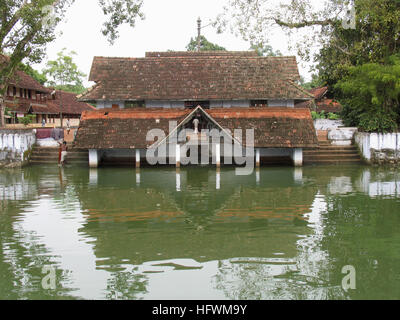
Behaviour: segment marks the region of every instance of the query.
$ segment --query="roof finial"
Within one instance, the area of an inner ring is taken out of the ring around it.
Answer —
[[[200,16],[197,21],[198,25],[198,32],[197,45],[197,49],[200,53],[201,45],[201,21],[202,23]]]

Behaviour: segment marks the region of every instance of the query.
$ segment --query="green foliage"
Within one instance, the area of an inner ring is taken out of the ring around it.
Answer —
[[[0,97],[5,95],[8,85],[19,65],[23,60],[34,63],[40,62],[45,54],[46,46],[56,39],[56,28],[60,21],[64,19],[66,11],[76,0],[0,0]],[[137,17],[144,18],[141,9],[143,0],[97,0],[107,19],[102,30],[103,35],[107,37],[108,41],[112,44],[118,36],[118,28],[124,24],[128,24],[133,28]],[[4,113],[4,105],[0,103],[0,115]],[[3,117],[0,116],[0,127],[3,125]],[[7,56],[6,60],[3,56]]]
[[[50,86],[52,86],[59,90],[62,90],[78,94],[82,93],[85,89],[83,85],[83,78],[87,76],[78,69],[77,65],[73,61],[72,56],[77,54],[73,51],[69,52],[69,54],[64,54],[65,48],[62,51],[58,53],[58,57],[56,60],[48,61],[47,64],[47,68],[44,69],[43,72],[49,79],[46,83]]]
[[[20,63],[18,69],[24,72],[29,75],[34,79],[40,83],[40,84],[44,85],[47,81],[46,75],[45,75],[34,69],[29,65],[28,64]]]
[[[385,63],[368,63],[358,66],[349,68],[348,75],[336,84],[336,88],[341,91],[343,98],[341,101],[344,106],[342,114],[346,125],[356,126],[367,132],[392,132],[397,130],[400,118],[400,56],[396,55],[388,58]]]
[[[259,56],[282,56],[282,53],[278,50],[274,51],[273,47],[269,45],[264,45],[260,44],[258,45],[251,45],[250,50],[252,50],[256,51]]]
[[[18,121],[26,126],[31,123],[33,122],[33,121],[36,117],[36,115],[29,114],[24,117],[18,119]]]
[[[11,114],[9,108],[5,107],[4,114],[7,116],[11,116]]]
[[[322,110],[321,112],[311,111],[312,118],[313,120],[320,119],[338,120],[340,119],[340,115],[333,113],[324,113],[326,112]]]
[[[316,74],[312,74],[312,78],[311,81],[307,82],[306,83],[303,77],[301,77],[300,84],[305,90],[309,90],[320,87],[324,86],[325,84],[320,77]]]
[[[209,42],[204,36],[200,36],[200,51],[226,51],[226,49],[225,48],[213,43]],[[187,51],[197,51],[198,47],[198,45],[197,38],[191,38],[190,42],[189,43],[186,47]]]

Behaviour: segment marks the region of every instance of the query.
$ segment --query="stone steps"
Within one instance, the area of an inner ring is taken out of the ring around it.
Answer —
[[[45,165],[54,164],[58,164],[59,154],[59,148],[43,147],[35,146],[32,152],[29,162],[32,164],[47,164]],[[88,165],[88,151],[86,150],[73,149],[72,147],[69,147],[66,162],[67,164],[80,165]]]
[[[355,145],[343,146],[332,145],[329,140],[325,140],[325,135],[323,139],[321,134],[318,135],[319,141],[319,148],[315,149],[305,150],[303,152],[303,160],[304,164],[355,164],[363,162]]]

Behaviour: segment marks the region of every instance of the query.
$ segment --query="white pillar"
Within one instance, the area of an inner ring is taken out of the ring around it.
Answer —
[[[303,165],[303,152],[302,148],[294,148],[292,151],[292,158],[294,166],[298,167]]]
[[[259,185],[260,183],[260,168],[257,168],[256,171],[256,185]]]
[[[181,152],[180,145],[178,144],[176,144],[176,167],[179,168],[180,166],[181,156]]]
[[[217,168],[220,168],[221,160],[221,152],[220,143],[217,143],[216,146],[216,164]]]
[[[89,167],[93,168],[97,168],[98,166],[98,150],[96,149],[90,149],[89,152]]]
[[[135,154],[136,162],[136,168],[140,168],[140,150],[138,149],[136,149],[136,156]]]
[[[256,167],[260,167],[260,149],[257,148],[256,151]]]

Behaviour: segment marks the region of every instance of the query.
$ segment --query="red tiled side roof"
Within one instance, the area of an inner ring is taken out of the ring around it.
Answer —
[[[59,114],[60,110],[60,94],[61,96],[61,109],[64,114],[81,114],[85,111],[96,110],[94,107],[86,103],[78,101],[75,93],[73,93],[57,90],[56,93],[56,98],[57,99],[53,100],[49,98],[46,103],[49,108],[57,109]]]
[[[325,94],[327,93],[328,89],[329,88],[325,86],[325,87],[314,88],[308,91],[314,96],[316,100],[322,99]]]
[[[255,147],[264,148],[313,148],[318,146],[317,138],[310,111],[309,109],[271,108],[264,109],[249,109],[243,110],[237,109],[229,111],[225,109],[213,110],[207,110],[207,113],[219,123],[223,128],[228,129],[232,132],[236,129],[242,129],[243,131],[247,129],[254,129],[254,143]]]
[[[20,71],[16,71],[16,72],[13,78],[10,82],[10,85],[12,85],[25,89],[29,89],[37,91],[44,93],[48,93],[51,91],[45,87],[38,82],[30,76],[24,72]]]
[[[321,112],[321,111],[337,113],[342,111],[342,106],[339,102],[335,101],[332,99],[324,99],[322,100],[317,102],[316,104],[317,108],[317,112]]]
[[[23,71],[21,71],[17,70],[14,75],[9,84],[12,85],[25,89],[29,89],[45,93],[49,92],[49,90]],[[10,59],[7,55],[1,54],[0,55],[0,68],[5,65],[10,61]]]
[[[118,58],[94,57],[89,80],[97,82],[92,90],[81,96],[81,101],[100,100],[224,100],[292,99],[309,100],[310,96],[292,84],[289,80],[298,81],[300,78],[295,57],[258,57],[252,53],[232,54],[227,52],[210,54],[190,53],[186,54],[178,53],[166,53],[159,57],[152,57],[158,53],[150,54],[145,58]]]
[[[167,136],[169,132],[169,121],[176,121],[178,125],[194,110],[167,110],[125,110],[115,111],[103,110],[83,112],[81,122],[76,139],[77,148],[98,149],[118,149],[147,148],[155,142],[145,142],[148,131],[156,128],[164,131]],[[309,109],[296,109],[272,108],[263,110],[257,109],[213,109],[204,111],[222,127],[229,130],[240,129],[254,129],[255,137],[255,147],[276,148],[312,148],[318,145],[317,138]]]
[[[75,147],[85,149],[127,149],[138,148],[143,149],[147,148],[155,142],[146,142],[146,137],[148,132],[153,129],[160,129],[164,131],[166,135],[170,134],[169,129],[170,121],[176,121],[178,125],[193,110],[178,110],[168,111],[155,109],[155,110],[144,111],[145,110],[130,110],[110,111],[112,110],[85,111],[82,115],[80,124],[75,141]]]
[[[8,108],[11,112],[20,113],[28,113],[30,108],[30,103],[17,103],[13,101],[7,101],[5,102],[6,108]]]
[[[215,56],[223,56],[250,57],[257,57],[258,55],[256,51],[224,51],[219,51],[181,51],[159,52],[146,52],[146,57],[194,57]]]

